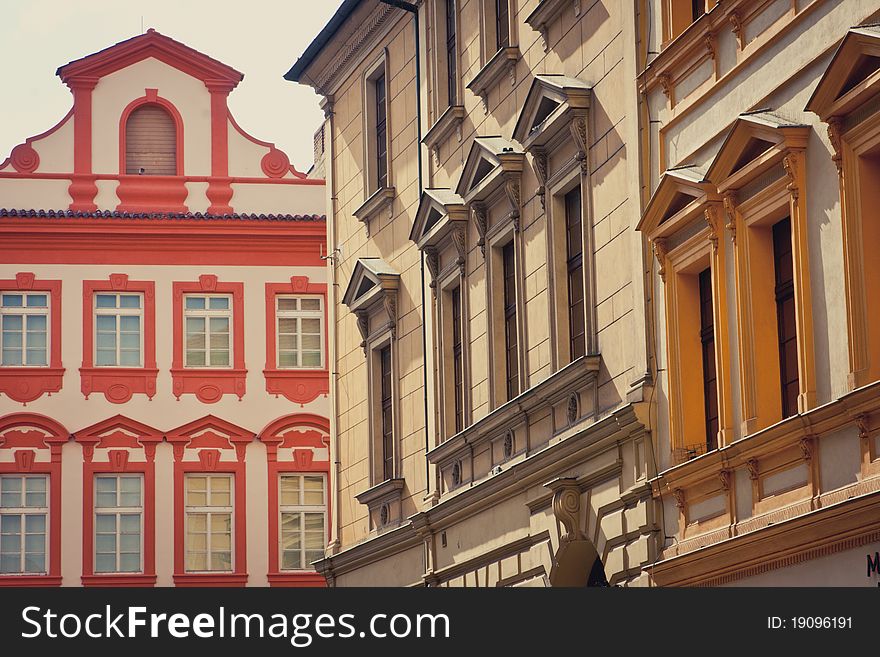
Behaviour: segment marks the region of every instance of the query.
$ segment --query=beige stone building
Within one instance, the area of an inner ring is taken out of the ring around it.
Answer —
[[[652,11],[642,16],[653,55],[638,80],[644,98],[643,117],[652,127],[646,142],[643,177],[652,194],[640,225],[655,253],[648,299],[657,328],[657,447],[659,476],[652,481],[656,500],[662,504],[664,548],[647,572],[658,585],[877,585],[878,575],[865,565],[880,549],[880,336],[873,318],[880,307],[880,278],[877,261],[878,225],[869,208],[876,206],[880,173],[880,7],[875,0],[732,0],[706,4],[674,1],[650,4]]]
[[[642,236],[634,230],[642,213],[640,152],[638,4],[563,0],[428,0],[416,3],[346,0],[285,77],[314,88],[323,99],[326,115],[323,164],[329,193],[328,232],[330,277],[331,447],[335,464],[331,544],[317,567],[334,585],[433,585],[446,586],[647,584],[645,569],[658,558],[655,539],[659,527],[649,481],[654,475],[650,404],[651,390],[643,271],[648,261]]]

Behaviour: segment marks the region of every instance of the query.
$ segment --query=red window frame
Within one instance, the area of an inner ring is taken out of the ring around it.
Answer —
[[[194,394],[199,401],[206,404],[218,402],[225,394],[236,394],[240,400],[246,392],[246,374],[244,350],[244,306],[243,301],[244,287],[242,282],[218,282],[218,276],[211,274],[203,274],[194,282],[173,282],[173,326],[172,330],[173,342],[173,353],[171,373],[173,393],[178,400],[183,394]],[[232,354],[233,360],[231,368],[214,368],[210,367],[192,368],[184,367],[184,295],[191,293],[216,294],[229,294],[232,298]]]
[[[29,272],[20,272],[11,280],[0,280],[0,293],[5,292],[36,293],[45,292],[49,297],[49,351],[48,366],[27,367],[23,366],[0,366],[0,392],[17,402],[24,404],[35,400],[46,393],[58,392],[62,389],[64,371],[61,358],[61,280],[37,280],[34,274]]]
[[[330,535],[331,517],[329,438],[329,421],[325,418],[310,414],[293,414],[279,419],[268,425],[260,434],[260,440],[266,445],[268,468],[268,546],[269,568],[267,576],[270,586],[307,587],[326,587],[326,579],[315,571],[281,571],[280,566],[279,542],[280,538],[279,515],[279,482],[281,474],[324,474],[327,527],[327,539]],[[328,448],[328,458],[324,461],[315,461],[312,448]],[[278,449],[293,448],[293,460],[278,460]]]
[[[60,586],[62,581],[61,570],[61,456],[62,445],[68,440],[69,432],[56,421],[42,415],[31,413],[14,413],[0,418],[0,449],[7,450],[15,449],[13,463],[0,462],[0,474],[13,475],[46,474],[49,479],[49,509],[47,551],[47,575],[0,575],[0,587],[11,586]],[[49,462],[37,460],[37,450],[47,450],[51,453]]]
[[[328,320],[327,287],[326,283],[310,283],[309,278],[304,276],[293,276],[288,283],[265,283],[266,320],[266,366],[263,372],[266,382],[266,391],[276,396],[282,395],[292,402],[300,404],[311,402],[319,396],[329,394],[329,359],[327,334]],[[323,342],[324,368],[278,368],[277,361],[276,297],[280,295],[307,296],[321,296],[324,310]]]
[[[91,393],[103,393],[108,402],[120,404],[128,402],[134,394],[146,394],[150,399],[155,395],[158,370],[156,364],[155,323],[155,283],[151,281],[131,281],[127,274],[111,274],[108,280],[83,280],[83,357],[81,371],[81,390],[87,400]],[[143,367],[95,367],[94,362],[94,296],[98,292],[131,293],[142,293],[144,298],[143,311]]]
[[[155,491],[155,460],[156,446],[162,439],[162,433],[158,430],[120,415],[111,418],[76,432],[73,439],[83,447],[83,541],[82,586],[145,587],[154,586],[156,582]],[[142,530],[143,552],[143,573],[118,573],[98,574],[94,573],[94,476],[101,473],[124,474],[141,474],[143,478],[143,526]],[[130,461],[128,449],[144,448],[146,461]],[[108,448],[108,462],[97,462],[93,461],[95,448]]]
[[[174,462],[174,567],[173,579],[176,586],[191,587],[244,587],[247,581],[246,482],[245,456],[247,445],[255,439],[254,433],[211,415],[209,415],[167,433],[166,438],[173,448]],[[233,570],[229,572],[188,573],[185,569],[185,476],[190,473],[219,474],[233,474],[233,539],[234,549]],[[222,461],[223,451],[233,450],[235,461]],[[184,460],[186,453],[196,451],[196,460]]]

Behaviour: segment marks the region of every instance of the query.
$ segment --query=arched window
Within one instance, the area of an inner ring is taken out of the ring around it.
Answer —
[[[125,134],[126,142],[126,173],[136,175],[177,175],[176,127],[172,117],[162,106],[155,104],[145,104],[132,111],[126,122]]]

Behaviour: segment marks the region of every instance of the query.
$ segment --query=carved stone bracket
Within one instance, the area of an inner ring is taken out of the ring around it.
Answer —
[[[705,35],[704,40],[704,44],[711,58],[714,60],[716,59],[715,37],[713,33],[710,32]]]
[[[747,461],[747,465],[749,472],[749,476],[751,480],[757,480],[759,475],[758,467],[758,463],[757,459],[750,459]]]
[[[737,12],[733,12],[727,17],[731,25],[731,29],[737,40],[740,51],[744,49],[744,33],[741,18]]]
[[[710,231],[709,238],[713,248],[713,253],[718,251],[718,239],[720,223],[716,206],[709,206],[704,211],[704,215]]]
[[[390,322],[392,338],[396,337],[396,322],[397,318],[396,311],[396,297],[390,294],[386,294],[383,298],[383,303],[385,311],[387,314]]]
[[[435,247],[427,246],[424,249],[425,257],[425,261],[432,278],[430,285],[432,289],[436,287],[437,282],[436,281],[439,271],[439,255],[437,250]]]
[[[569,125],[572,136],[578,149],[577,158],[581,165],[582,171],[586,171],[586,164],[589,151],[587,139],[586,116],[575,116]]]
[[[734,245],[736,244],[736,200],[734,195],[730,193],[724,195],[723,200],[723,205],[728,218],[728,222],[725,226],[731,234],[731,238]]]
[[[658,262],[659,266],[658,274],[660,275],[662,281],[665,282],[666,269],[665,271],[666,261],[667,247],[665,238],[657,238],[652,241],[654,254]]]
[[[806,436],[799,441],[799,445],[802,451],[803,456],[804,460],[808,461],[812,459],[814,452],[815,440],[815,436],[809,435],[811,436]]]
[[[546,202],[545,198],[547,171],[547,156],[545,151],[540,148],[533,148],[532,153],[535,173],[539,182],[539,186],[536,192],[540,199],[542,210],[546,210]]]
[[[831,117],[828,121],[828,126],[827,133],[834,152],[832,158],[835,164],[839,176],[842,176],[843,171],[842,160],[842,146],[841,139],[842,123],[840,117]]]
[[[511,207],[511,215],[514,225],[516,231],[519,232],[519,223],[521,203],[520,187],[519,174],[507,176],[504,183],[504,188]]]
[[[452,240],[457,252],[457,258],[456,262],[460,269],[462,276],[465,272],[466,254],[466,234],[465,229],[461,226],[456,226],[451,234]]]
[[[681,488],[677,488],[673,490],[673,497],[675,501],[676,507],[681,510],[685,510],[685,496],[684,492]]]
[[[723,491],[729,491],[730,489],[731,478],[730,477],[731,474],[729,470],[721,470],[719,473],[719,477],[721,485]]]
[[[859,433],[860,440],[867,444],[869,440],[870,436],[870,432],[868,424],[868,416],[864,414],[859,414],[855,419],[855,420]]]
[[[797,156],[794,151],[788,151],[783,159],[783,166],[789,181],[787,188],[791,195],[793,200],[797,201],[799,196],[798,173],[798,167]]]
[[[564,541],[585,540],[587,536],[581,531],[580,524],[581,505],[580,498],[580,488],[572,478],[563,482],[554,492],[552,504],[555,517],[563,526],[566,532],[560,539]]]
[[[487,214],[485,206],[480,203],[472,203],[471,206],[472,212],[479,237],[477,244],[480,248],[482,254],[485,258],[485,239],[487,228]]]
[[[664,73],[657,76],[664,94],[671,102],[672,99],[672,82],[671,77],[668,73]]]
[[[367,354],[367,340],[369,333],[369,317],[367,311],[362,311],[357,313],[356,312],[357,327],[362,338],[360,345],[366,356]]]

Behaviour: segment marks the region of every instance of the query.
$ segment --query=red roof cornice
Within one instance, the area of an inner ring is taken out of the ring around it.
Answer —
[[[71,62],[57,69],[56,73],[64,83],[71,86],[83,80],[95,80],[147,58],[153,57],[202,81],[207,85],[232,89],[244,78],[242,73],[194,49],[157,32],[151,28],[145,34],[139,35],[77,60]]]

